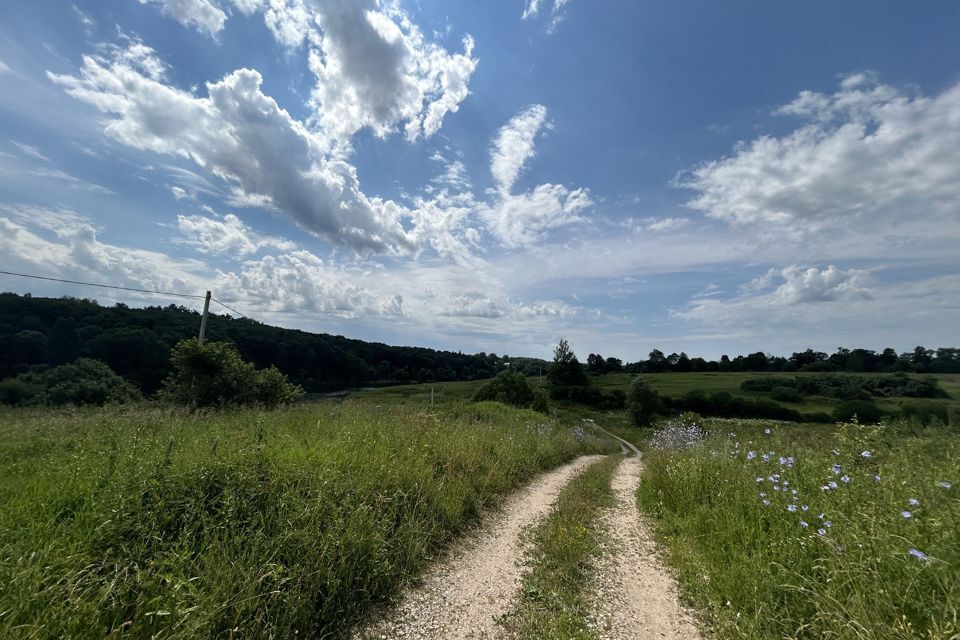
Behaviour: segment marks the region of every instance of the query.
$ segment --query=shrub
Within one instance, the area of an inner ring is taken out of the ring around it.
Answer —
[[[251,363],[244,362],[233,345],[222,342],[209,342],[201,344],[196,340],[190,339],[179,342],[171,353],[172,371],[165,381],[158,395],[161,399],[176,404],[194,407],[219,407],[258,404],[270,408],[298,400],[303,397],[303,388],[289,382],[286,376],[273,367],[257,371]]]
[[[30,372],[3,381],[0,385],[0,402],[21,406],[36,405],[98,405],[121,403],[141,398],[139,391],[102,362],[87,358],[82,358],[73,362],[48,369],[40,373]]]
[[[884,414],[879,407],[870,401],[862,400],[850,400],[837,405],[833,412],[834,419],[839,422],[850,422],[855,416],[860,424],[876,424],[880,422]]]
[[[773,388],[770,394],[771,399],[783,402],[798,402],[802,400],[802,396],[800,394],[795,388],[783,386],[778,386]]]
[[[902,400],[900,403],[900,411],[903,418],[910,420],[915,420],[925,425],[933,424],[936,421],[942,424],[948,424],[949,420],[948,407],[947,402],[942,402],[927,400]]]
[[[521,408],[533,408],[546,414],[546,400],[545,395],[541,390],[538,397],[523,374],[509,371],[502,371],[493,379],[478,389],[473,398],[474,401],[495,401]],[[542,408],[537,408],[533,406],[535,402]]]

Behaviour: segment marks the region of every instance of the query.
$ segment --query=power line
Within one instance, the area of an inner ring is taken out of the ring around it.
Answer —
[[[177,297],[195,299],[204,299],[204,296],[200,295],[185,294],[172,292],[154,291],[143,289],[111,285],[69,280],[63,279],[4,271],[0,271],[0,274],[57,282],[111,289]]]
[[[212,297],[211,300],[231,311],[236,314],[246,319],[250,319],[250,318],[222,302]]]

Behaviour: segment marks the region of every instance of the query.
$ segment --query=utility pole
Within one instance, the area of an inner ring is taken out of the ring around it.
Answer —
[[[199,344],[204,344],[206,329],[209,307],[211,297],[211,293],[208,289],[206,292],[202,317],[199,335]]]

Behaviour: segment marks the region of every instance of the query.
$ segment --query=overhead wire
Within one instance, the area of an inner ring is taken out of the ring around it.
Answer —
[[[177,292],[173,292],[150,290],[138,288],[87,282],[29,274],[0,270],[0,274],[41,280],[55,282],[117,290],[151,294],[201,300],[205,299],[205,295],[187,294]],[[211,296],[211,300],[239,316],[246,319],[250,319],[249,317],[223,302],[216,299]]]

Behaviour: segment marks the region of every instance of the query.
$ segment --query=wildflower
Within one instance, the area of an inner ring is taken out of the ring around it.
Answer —
[[[874,477],[875,482],[879,483],[880,481],[881,483],[881,477],[879,474],[875,474]]]
[[[795,458],[792,456],[788,456],[786,459],[786,464],[789,468],[793,468],[795,465]]]
[[[795,489],[791,489],[791,494],[792,496],[796,496],[798,495],[798,491]]]
[[[775,484],[773,487],[773,490],[776,491],[781,491],[781,487],[780,486]]]
[[[783,456],[780,456],[778,461],[781,466],[783,466],[787,464],[787,458]]]
[[[825,536],[827,532],[826,529],[823,528],[819,528],[818,530],[818,534],[821,536]]]
[[[764,463],[768,463],[770,458],[768,454],[763,454],[762,456],[762,460]]]
[[[832,466],[832,470],[834,474],[840,474],[842,470],[842,467],[838,464],[834,463]]]
[[[767,494],[764,492],[760,492],[759,495],[762,498],[766,497]]]
[[[914,507],[919,506],[920,503],[918,499],[913,498],[909,498],[908,501],[909,505],[914,506]]]
[[[825,513],[820,513],[818,517],[818,519],[823,520],[825,517]]]
[[[755,459],[757,455],[755,451],[752,450],[747,453],[747,461],[751,461]]]
[[[943,481],[941,481],[937,483],[938,486],[944,489],[948,489],[948,490],[952,488],[952,484],[949,482]]]
[[[912,513],[909,511],[905,510],[901,512],[901,514],[904,519],[908,519],[912,518]]]
[[[759,477],[756,477],[756,483],[761,483],[765,480],[763,479],[765,478],[757,476]]]
[[[822,489],[820,490],[825,492],[830,490],[830,487],[827,485],[822,485],[820,488]]]
[[[832,521],[828,520],[824,520],[823,523],[824,527],[829,528],[833,527],[832,526]]]
[[[809,511],[809,506],[807,505],[801,505],[801,509],[804,513],[805,512]]]
[[[860,455],[864,458],[871,458],[872,456],[872,452],[868,450],[864,450]]]
[[[807,528],[809,527],[809,524],[805,521],[801,520],[800,522],[800,526]]]
[[[850,478],[848,475],[843,475],[841,478],[841,482],[842,480],[845,484],[849,484],[850,480]]]
[[[768,499],[765,499],[761,502],[765,505],[763,506],[769,506],[771,503]]]
[[[829,481],[828,485],[830,488],[831,489],[837,489],[838,487],[837,483],[836,482],[831,480],[832,481]]]
[[[789,506],[788,504],[787,510],[790,512],[796,512],[797,510],[797,506],[794,504],[790,504]]]
[[[764,433],[768,435],[771,434],[771,430],[770,428],[766,428],[764,431]]]
[[[911,548],[909,551],[910,555],[915,556],[918,560],[925,561],[929,560],[929,558],[924,552],[920,551],[915,548]]]

